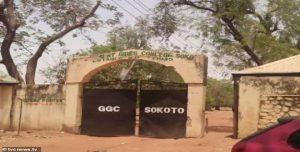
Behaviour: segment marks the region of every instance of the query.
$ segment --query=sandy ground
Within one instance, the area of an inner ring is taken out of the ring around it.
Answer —
[[[94,137],[83,135],[77,135],[60,132],[40,131],[33,131],[21,132],[20,136],[16,136],[16,132],[9,132],[1,133],[0,138],[0,147],[7,146],[29,146],[42,147],[42,152],[229,152],[233,144],[238,141],[232,138],[232,111],[216,111],[214,112],[207,112],[208,124],[208,132],[204,138],[195,138],[173,139],[144,138],[138,137]]]

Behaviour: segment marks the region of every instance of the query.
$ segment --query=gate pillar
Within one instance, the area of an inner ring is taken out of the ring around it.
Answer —
[[[195,84],[192,83],[188,84],[188,95],[187,114],[187,120],[186,133],[186,137],[202,137],[204,136],[206,123],[205,122],[205,99],[206,89],[205,85],[201,84]]]
[[[63,128],[64,131],[74,133],[80,133],[81,118],[82,112],[82,102],[83,84],[79,83],[68,83],[70,84],[66,84],[66,104]]]

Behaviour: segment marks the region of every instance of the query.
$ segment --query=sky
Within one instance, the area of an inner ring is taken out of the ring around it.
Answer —
[[[151,13],[151,9],[157,5],[160,0],[103,0],[116,6],[120,12],[122,12],[124,16],[121,19],[121,23],[119,24],[126,25],[131,24],[131,25],[135,24],[137,16],[138,17],[147,15]],[[48,54],[44,54],[40,59],[38,64],[38,68],[36,78],[36,82],[40,84],[45,82],[45,78],[38,71],[52,65],[59,60],[62,55],[62,48],[55,45],[50,45],[52,52]],[[73,54],[82,50],[87,49],[93,45],[87,40],[84,40],[84,36],[79,36],[75,38],[72,35],[76,32],[72,32],[61,38],[66,44],[65,49],[70,50],[69,54]],[[188,45],[187,51],[193,53],[197,52],[197,48],[202,44],[201,38],[197,39],[190,39],[186,40],[183,36],[179,34],[174,34],[170,39],[171,42],[180,46]],[[98,44],[104,44],[106,41],[106,34],[112,27],[101,27],[96,31],[92,31],[84,34],[91,36]],[[222,73],[223,70],[213,65],[213,58],[209,54],[205,54],[208,56],[209,63],[208,72],[209,77],[219,78],[217,79],[223,78]],[[103,18],[107,17],[107,18],[111,16],[111,13],[104,10],[100,8],[95,13]],[[42,27],[41,28],[45,29],[48,27],[43,27],[43,25],[38,25]],[[0,66],[0,70],[3,70],[4,68]],[[25,72],[25,67],[21,70]],[[161,45],[158,43],[154,45]]]

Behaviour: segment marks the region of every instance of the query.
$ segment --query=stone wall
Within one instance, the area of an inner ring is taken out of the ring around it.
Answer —
[[[277,122],[277,118],[284,116],[296,115],[300,116],[300,114],[295,112],[299,109],[300,87],[300,76],[265,76],[261,77],[255,76],[241,76],[239,83],[239,93],[238,116],[236,119],[238,120],[237,131],[238,138],[244,138],[260,129],[262,129],[273,124]]]
[[[258,129],[263,129],[277,123],[277,119],[283,117],[296,116],[300,116],[300,95],[284,95],[282,96],[264,96],[260,104],[260,109],[258,125]]]

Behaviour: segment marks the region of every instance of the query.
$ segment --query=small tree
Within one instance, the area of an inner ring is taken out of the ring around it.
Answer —
[[[220,110],[220,107],[232,107],[233,103],[233,86],[230,80],[219,80],[211,78],[208,78],[207,85],[207,97],[206,95],[207,100],[206,105],[206,109],[211,109],[213,106],[216,110]]]

